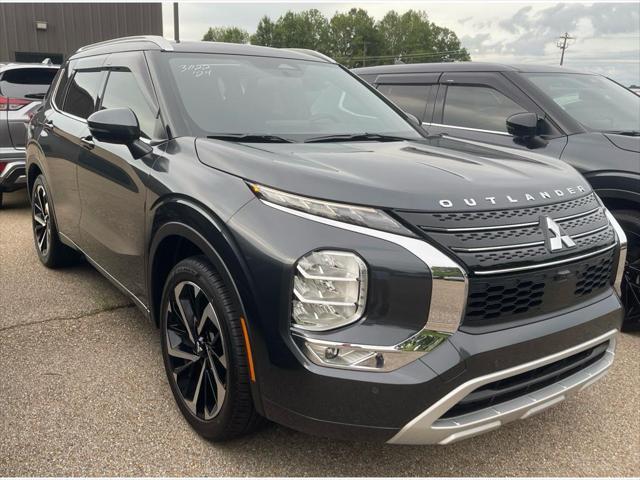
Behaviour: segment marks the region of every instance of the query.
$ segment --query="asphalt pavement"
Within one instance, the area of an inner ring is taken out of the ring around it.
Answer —
[[[55,272],[40,265],[34,250],[27,199],[22,192],[5,195],[5,206],[0,212],[0,476],[124,476],[133,475],[156,476],[556,476],[640,476],[640,334],[621,334],[615,362],[609,374],[601,381],[572,398],[528,420],[516,422],[488,434],[445,447],[434,446],[414,447],[331,440],[309,436],[271,424],[252,436],[222,444],[213,444],[198,437],[183,419],[173,401],[162,366],[158,331],[106,280],[87,264]]]

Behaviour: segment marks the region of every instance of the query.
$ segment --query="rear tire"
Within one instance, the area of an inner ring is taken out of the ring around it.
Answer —
[[[612,212],[627,236],[628,247],[627,248],[627,258],[622,286],[622,293],[621,297],[625,310],[625,316],[623,326],[623,331],[635,331],[640,330],[640,213],[632,210],[617,210]]]
[[[49,190],[43,175],[39,175],[34,182],[31,199],[32,219],[32,226],[36,251],[41,262],[49,268],[57,268],[70,265],[77,262],[81,255],[75,250],[64,244],[60,241],[53,213],[53,206],[49,194]]]
[[[178,263],[169,274],[163,292],[161,308],[161,341],[163,358],[169,384],[179,408],[190,425],[202,436],[213,441],[222,441],[243,435],[255,429],[262,421],[255,409],[251,394],[251,381],[248,360],[237,302],[230,290],[208,260],[203,255],[186,259]]]

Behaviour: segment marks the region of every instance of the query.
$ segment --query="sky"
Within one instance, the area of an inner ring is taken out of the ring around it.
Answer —
[[[297,11],[316,8],[329,18],[337,11],[346,11],[353,7],[365,9],[378,21],[391,9],[401,13],[413,8],[426,11],[431,21],[454,30],[475,61],[559,65],[560,49],[556,46],[557,38],[566,32],[575,38],[566,51],[564,63],[567,67],[604,74],[625,85],[640,84],[640,2],[626,3],[588,3],[522,2],[512,1],[494,2],[476,1],[423,2],[387,1],[328,3],[304,1],[294,3],[258,2],[209,3],[202,2],[180,3],[180,35],[182,40],[200,40],[210,26],[238,26],[253,34],[261,17],[266,14],[274,20],[289,10]],[[173,7],[171,3],[163,3],[164,36],[173,38]]]

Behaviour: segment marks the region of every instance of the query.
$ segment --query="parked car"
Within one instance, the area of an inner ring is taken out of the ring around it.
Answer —
[[[42,264],[54,268],[76,260],[81,254],[125,293],[158,328],[168,381],[180,411],[199,434],[218,441],[251,431],[263,417],[299,430],[329,436],[376,438],[397,444],[451,443],[541,411],[600,378],[611,365],[622,312],[618,296],[625,254],[624,233],[582,176],[573,167],[556,159],[427,136],[412,119],[349,71],[317,52],[206,42],[172,43],[158,37],[132,37],[84,47],[71,57],[30,125],[27,162],[35,247]]]
[[[353,70],[402,108],[418,117],[430,134],[444,134],[451,137],[529,151],[562,159],[578,169],[586,178],[626,231],[629,243],[628,260],[622,296],[626,311],[625,328],[640,329],[640,99],[625,88],[606,77],[557,67],[530,65],[519,66],[466,62],[395,65],[363,68]]]
[[[25,161],[26,125],[44,97],[54,77],[58,70],[57,66],[40,64],[0,63],[0,209],[2,205],[3,192],[11,192],[26,186]]]

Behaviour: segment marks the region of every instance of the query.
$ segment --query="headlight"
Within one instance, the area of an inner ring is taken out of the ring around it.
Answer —
[[[292,319],[295,327],[306,330],[328,330],[349,324],[361,318],[366,304],[368,272],[365,263],[354,253],[338,251],[316,251],[306,255],[297,262],[293,291],[293,308]]]
[[[334,220],[362,226],[407,236],[414,236],[411,232],[383,211],[374,208],[355,206],[319,200],[292,194],[255,184],[249,184],[252,191],[262,200],[293,209]]]

